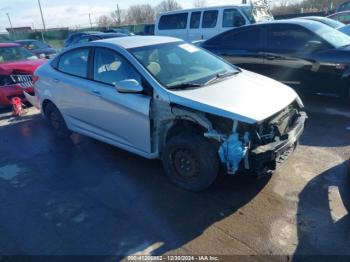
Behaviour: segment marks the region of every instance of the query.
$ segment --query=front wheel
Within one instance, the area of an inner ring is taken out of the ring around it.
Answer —
[[[51,103],[50,103],[46,105],[45,110],[45,115],[50,125],[54,131],[57,137],[62,139],[67,138],[69,137],[71,133],[68,129],[65,122],[63,117],[55,105]]]
[[[162,157],[163,164],[166,174],[171,181],[180,187],[192,191],[200,191],[209,187],[215,180],[219,172],[219,164],[218,153],[214,146],[205,138],[195,134],[182,134],[170,139],[165,146]]]

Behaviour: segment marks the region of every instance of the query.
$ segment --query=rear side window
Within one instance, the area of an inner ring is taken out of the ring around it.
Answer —
[[[88,60],[89,54],[89,49],[87,48],[80,48],[68,52],[62,55],[59,60],[58,66],[58,70],[64,73],[70,74],[76,76],[83,77],[87,77]]]
[[[245,20],[241,13],[236,9],[225,9],[223,15],[223,27],[237,27],[245,25]]]
[[[216,10],[211,10],[209,11],[205,11],[203,15],[202,28],[215,28],[217,24],[218,16],[218,11]]]
[[[190,24],[190,28],[192,29],[196,29],[200,27],[200,24],[201,12],[192,12],[191,17]]]
[[[304,29],[300,27],[294,26],[276,26],[268,28],[267,33],[267,49],[270,51],[274,51],[284,53],[296,52],[300,52],[304,50],[308,42],[312,40],[323,41],[319,37]]]
[[[232,31],[225,33],[220,40],[221,44],[222,42],[223,47],[230,48],[237,50],[258,50],[262,49],[262,29],[258,28],[251,28],[251,29],[236,31]]]
[[[158,29],[159,27],[159,30],[169,30],[182,29],[186,29],[187,25],[188,15],[188,13],[182,13],[178,14],[164,15],[160,18]]]

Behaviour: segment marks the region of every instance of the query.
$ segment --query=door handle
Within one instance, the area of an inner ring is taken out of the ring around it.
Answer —
[[[101,92],[97,90],[92,90],[91,93],[98,96],[101,96]]]
[[[54,77],[53,82],[58,83],[60,82],[60,80],[56,78],[55,79]]]
[[[269,60],[274,60],[278,58],[277,56],[268,55],[264,57],[266,58],[264,59]]]

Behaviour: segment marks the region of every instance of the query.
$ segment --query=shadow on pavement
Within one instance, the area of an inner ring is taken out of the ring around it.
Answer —
[[[342,256],[347,255],[347,257],[338,257],[344,261],[348,261],[348,257],[350,253],[350,183],[347,170],[348,163],[346,162],[328,170],[310,181],[299,195],[298,211],[297,218],[299,244],[295,252],[295,261],[315,261],[316,257],[303,255],[335,255]],[[328,261],[332,258],[326,256],[317,258],[320,261]]]
[[[182,190],[171,184],[165,176],[159,161],[150,161],[82,136],[73,136],[72,140],[61,141],[54,138],[51,131],[39,117],[34,120],[17,124],[0,129],[0,137],[6,137],[6,141],[0,139],[0,254],[37,254],[114,255],[123,256],[146,250],[153,254],[160,254],[181,247],[195,239],[215,223],[231,215],[254,198],[268,183],[269,177],[258,180],[247,177],[233,177],[221,176],[209,190],[198,194]]]

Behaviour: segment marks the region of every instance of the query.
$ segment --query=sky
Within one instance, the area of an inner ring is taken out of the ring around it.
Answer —
[[[41,0],[42,7],[46,25],[47,28],[62,27],[69,27],[73,28],[80,27],[89,27],[89,12],[93,23],[96,22],[97,18],[102,15],[107,14],[116,9],[117,3],[121,9],[127,9],[129,5],[138,4],[156,4],[162,0],[111,0]],[[43,28],[38,5],[38,0],[0,0],[0,33],[6,30],[5,28],[10,27],[6,13],[9,13],[13,27],[30,26],[33,28]],[[241,2],[241,0],[206,0],[208,5],[236,4]],[[178,0],[184,9],[193,7],[193,1]]]

